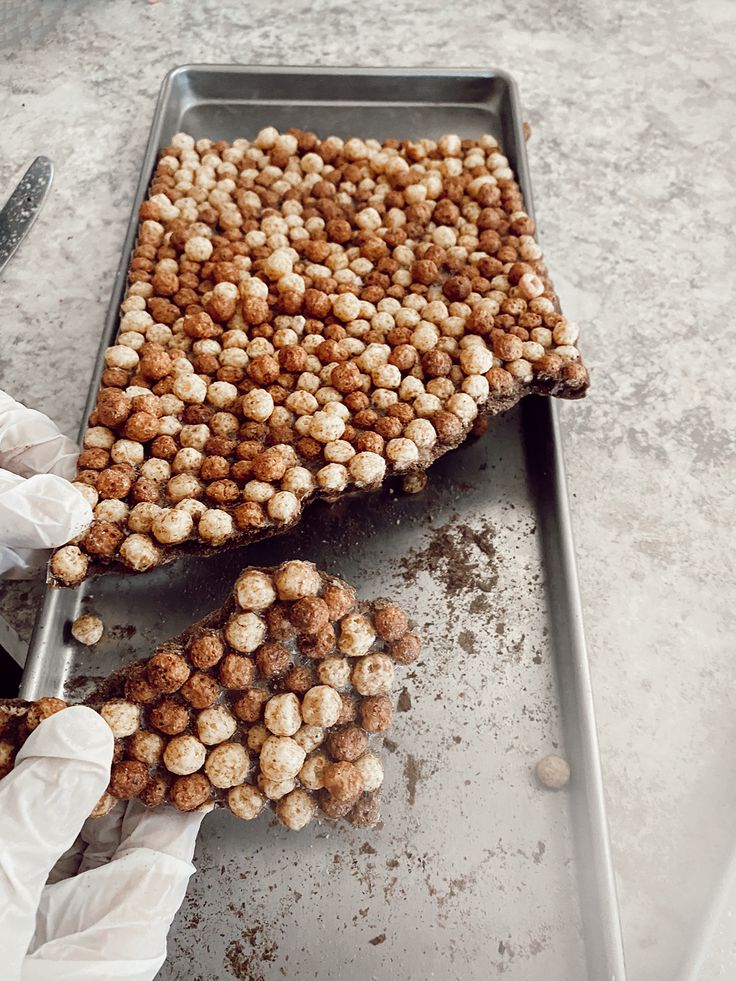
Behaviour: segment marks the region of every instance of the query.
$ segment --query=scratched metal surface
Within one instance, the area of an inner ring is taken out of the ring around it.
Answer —
[[[186,560],[141,577],[104,576],[73,591],[49,591],[37,624],[22,691],[25,697],[62,691],[76,698],[122,662],[142,655],[220,604],[241,566],[304,557],[358,585],[362,597],[394,596],[412,613],[425,640],[421,661],[396,673],[400,709],[383,750],[386,771],[382,826],[370,831],[318,823],[296,835],[265,819],[245,826],[224,812],[207,817],[194,860],[199,869],[172,930],[162,979],[386,979],[485,979],[498,975],[521,981],[624,979],[616,903],[612,882],[584,644],[582,638],[554,412],[545,400],[532,399],[492,423],[486,436],[437,461],[424,494],[407,498],[390,487],[360,502],[312,506],[302,525],[286,536],[210,559]],[[334,75],[210,68],[174,74],[159,105],[138,193],[142,194],[156,151],[178,128],[217,139],[253,135],[264,123],[367,136],[474,135],[489,129],[501,137],[530,199],[520,124],[508,78],[495,74],[385,73]],[[568,790],[557,794],[539,789],[532,773],[537,759],[553,750],[568,756],[575,774]],[[106,637],[92,652],[70,643],[68,624],[83,609],[95,610],[107,624]],[[114,329],[131,230],[103,342]]]

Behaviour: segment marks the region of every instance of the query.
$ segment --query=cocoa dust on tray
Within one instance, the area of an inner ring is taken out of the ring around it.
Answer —
[[[446,589],[448,596],[455,596],[469,590],[491,593],[495,590],[499,580],[497,554],[494,541],[495,531],[493,523],[487,520],[482,522],[478,530],[457,523],[458,516],[454,516],[448,522],[430,531],[428,544],[422,548],[410,550],[400,561],[401,570],[409,581],[414,581],[421,572],[427,572]]]

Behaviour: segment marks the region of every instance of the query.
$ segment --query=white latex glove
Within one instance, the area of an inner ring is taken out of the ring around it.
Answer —
[[[92,520],[92,509],[82,496],[69,482],[74,476],[78,447],[62,433],[48,417],[15,401],[0,390],[0,575],[23,579],[45,564],[48,557],[45,550],[61,545],[82,532]]]
[[[0,783],[0,948],[2,981],[108,981],[112,979],[152,980],[166,958],[166,935],[186,892],[187,881],[194,870],[191,860],[203,813],[183,814],[168,808],[150,811],[136,801],[119,806],[107,816],[84,821],[107,787],[114,741],[107,725],[93,710],[79,706],[61,711],[42,722],[21,747],[14,769]]]

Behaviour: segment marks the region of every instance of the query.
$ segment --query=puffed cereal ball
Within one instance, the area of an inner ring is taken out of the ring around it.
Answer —
[[[140,721],[140,707],[132,702],[121,699],[115,699],[104,703],[100,710],[100,714],[109,726],[115,738],[122,738],[130,736],[139,729]]]
[[[247,737],[247,744],[249,749],[254,752],[259,753],[269,735],[269,733],[265,726],[259,723],[250,727]]]
[[[252,612],[246,612],[232,615],[225,629],[225,638],[233,649],[242,653],[249,653],[253,651],[265,640],[267,630],[265,622]]]
[[[303,698],[301,710],[302,717],[305,723],[326,728],[336,724],[342,709],[342,701],[337,691],[332,687],[325,685],[318,685],[306,692]]]
[[[281,491],[274,494],[268,501],[266,506],[269,517],[278,524],[285,524],[294,522],[299,515],[301,510],[301,506],[297,497],[292,493],[288,491]]]
[[[362,613],[354,612],[344,617],[340,622],[340,634],[338,644],[340,650],[349,657],[360,657],[368,652],[376,639],[376,633],[370,619]]]
[[[324,785],[329,794],[338,801],[353,801],[363,792],[364,786],[363,777],[355,764],[345,761],[339,761],[328,766],[324,773]]]
[[[379,484],[384,478],[386,470],[386,463],[383,457],[376,453],[365,451],[356,454],[348,463],[348,469],[352,480],[360,487]]]
[[[245,417],[260,422],[264,422],[272,415],[274,408],[274,404],[273,399],[269,392],[262,389],[254,389],[242,397],[242,409]]]
[[[418,418],[411,421],[406,427],[404,433],[405,437],[413,442],[417,447],[429,449],[433,447],[437,441],[437,434],[433,425],[428,419],[422,418]]]
[[[130,738],[127,745],[127,754],[133,758],[150,766],[155,766],[160,763],[165,745],[164,739],[156,733],[138,729]]]
[[[324,788],[324,772],[331,762],[327,756],[323,753],[316,753],[307,759],[299,772],[299,779],[302,785],[308,789],[315,791]]]
[[[201,378],[194,374],[183,374],[176,378],[173,383],[173,393],[185,403],[195,404],[204,402],[207,394],[207,383]]]
[[[325,735],[324,731],[320,726],[305,724],[298,731],[293,738],[307,753],[317,748],[324,740]]]
[[[570,767],[566,760],[556,754],[550,754],[537,763],[535,771],[538,779],[542,785],[550,789],[560,789],[567,785],[569,781],[571,773]]]
[[[194,773],[204,765],[206,757],[206,750],[204,745],[192,735],[181,735],[171,739],[164,750],[163,755],[164,764],[169,771],[178,775],[186,775]]]
[[[320,489],[329,494],[337,494],[344,490],[347,485],[349,477],[349,472],[345,466],[333,463],[321,468],[316,475],[316,479]]]
[[[373,620],[374,626],[379,636],[386,641],[396,641],[408,631],[409,623],[406,613],[396,603],[386,603],[375,611]]]
[[[74,638],[79,642],[87,646],[91,646],[97,643],[101,638],[104,631],[104,624],[100,618],[91,614],[84,614],[75,620],[71,627],[71,632]]]
[[[209,544],[216,546],[222,544],[234,535],[234,525],[233,520],[229,513],[218,509],[209,509],[202,514],[199,520],[197,531],[200,538]]]
[[[70,545],[61,548],[52,555],[50,565],[51,571],[54,576],[66,585],[76,585],[84,579],[87,573],[89,561],[87,556],[76,546]]]
[[[89,815],[91,818],[102,817],[110,813],[117,804],[118,800],[106,791],[101,797]]]
[[[334,315],[340,320],[347,322],[355,320],[360,316],[361,306],[360,301],[353,293],[344,293],[337,296],[334,300],[332,305]]]
[[[243,820],[251,820],[257,817],[262,811],[265,805],[265,800],[263,796],[255,786],[245,783],[229,790],[227,797],[227,803],[230,810],[235,816]]]
[[[319,593],[322,582],[316,567],[313,563],[297,560],[283,563],[274,573],[274,583],[280,599],[286,601],[297,600],[307,596],[312,596]]]
[[[133,534],[124,540],[119,550],[119,556],[122,562],[134,571],[143,572],[159,564],[161,560],[161,554],[148,537],[141,534]]]
[[[259,761],[261,770],[265,777],[271,780],[278,781],[293,779],[298,773],[306,757],[304,749],[292,738],[271,735],[266,738],[260,751]]]
[[[200,809],[210,800],[211,792],[211,784],[205,775],[201,773],[196,773],[189,775],[183,776],[173,782],[169,791],[169,798],[172,804],[180,811],[189,812]]]
[[[164,651],[156,652],[149,660],[146,666],[146,673],[148,680],[157,692],[172,693],[178,690],[190,676],[190,669],[185,658],[171,651]]]
[[[328,657],[318,663],[317,668],[317,674],[320,681],[323,684],[339,690],[349,688],[350,680],[351,666],[347,659],[339,657]]]
[[[326,738],[325,745],[332,759],[339,760],[355,761],[365,752],[368,746],[368,738],[364,731],[351,723],[339,729],[329,733]]]
[[[393,683],[394,671],[392,660],[380,653],[374,653],[361,658],[355,663],[352,673],[352,683],[357,692],[362,695],[371,696],[390,692]]]
[[[266,726],[275,736],[292,736],[300,729],[302,722],[299,700],[292,692],[273,696],[266,704],[264,712],[264,721]]]
[[[361,699],[360,709],[361,725],[366,732],[384,732],[390,727],[393,716],[393,708],[391,700],[387,695],[377,695]]]
[[[375,791],[382,785],[384,777],[384,771],[380,758],[368,751],[355,761],[355,765],[363,779],[364,787],[364,791],[369,793]]]
[[[243,573],[235,585],[235,592],[238,604],[245,610],[260,611],[267,609],[276,601],[277,595],[270,575],[259,570],[251,569]]]
[[[137,797],[143,790],[148,780],[148,769],[143,763],[133,760],[124,760],[124,761],[113,763],[108,791],[113,797],[125,800]]]
[[[25,718],[27,727],[29,731],[35,730],[40,723],[46,719],[67,707],[67,703],[63,699],[52,697],[43,697],[33,704],[29,709]]]
[[[276,808],[276,814],[282,824],[291,830],[300,830],[310,822],[316,811],[316,803],[310,794],[301,787],[293,790],[280,800]]]
[[[310,494],[314,489],[315,485],[315,481],[311,472],[303,467],[292,467],[286,471],[281,483],[282,489],[290,492],[298,498],[302,498]]]
[[[273,801],[277,801],[292,791],[295,787],[295,780],[291,778],[283,780],[274,780],[267,777],[262,772],[257,779],[259,788],[268,799]]]
[[[193,531],[193,521],[190,515],[184,510],[172,509],[164,509],[152,519],[151,529],[153,534],[161,544],[177,544],[187,539]]]
[[[216,746],[208,755],[204,769],[211,783],[216,787],[222,789],[230,788],[243,783],[246,777],[249,766],[249,757],[245,748],[240,744],[228,742]]]
[[[340,439],[345,430],[345,422],[340,416],[334,413],[329,413],[325,411],[317,411],[311,418],[309,428],[309,436],[324,444]]]
[[[411,439],[403,438],[390,439],[386,446],[386,457],[393,465],[395,470],[399,471],[403,471],[416,464],[419,459],[419,455],[417,446]]]
[[[233,735],[237,727],[237,721],[224,705],[216,705],[199,712],[196,719],[196,728],[201,742],[208,746],[224,742]]]
[[[202,236],[194,236],[185,243],[185,252],[188,259],[197,262],[205,262],[211,257],[213,250],[213,246],[209,239]]]

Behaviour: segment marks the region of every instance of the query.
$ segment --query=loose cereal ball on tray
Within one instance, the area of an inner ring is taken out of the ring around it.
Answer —
[[[103,621],[97,616],[90,614],[84,614],[76,619],[72,624],[71,629],[72,636],[79,642],[87,646],[93,646],[101,639],[104,629]]]
[[[354,687],[359,694],[369,696],[390,692],[393,682],[394,670],[392,661],[385,655],[378,653],[374,653],[358,659],[354,665],[351,678]]]
[[[346,658],[338,657],[328,657],[319,662],[317,666],[317,673],[319,680],[323,685],[327,685],[338,690],[346,689],[350,684],[351,664]]]
[[[228,643],[238,652],[249,653],[256,650],[265,639],[267,630],[265,622],[252,612],[233,614],[229,620],[225,629],[225,636]]]
[[[280,644],[272,642],[268,642],[259,646],[255,652],[255,660],[258,671],[267,680],[271,680],[284,674],[291,665],[291,656],[288,650]]]
[[[224,647],[219,637],[215,634],[208,633],[197,638],[190,643],[187,650],[188,658],[194,666],[202,670],[209,669],[219,662],[224,653]]]
[[[237,718],[246,723],[254,723],[258,721],[262,718],[265,704],[269,696],[268,692],[261,689],[254,688],[250,688],[234,700],[232,704],[233,711]]]
[[[330,620],[329,609],[324,600],[314,596],[307,596],[295,602],[290,611],[290,617],[291,621],[300,633],[314,634],[326,627]]]
[[[194,672],[179,690],[181,695],[194,709],[201,709],[209,707],[214,704],[220,693],[220,688],[214,678],[207,674],[200,672]]]
[[[310,790],[316,791],[324,788],[324,774],[325,770],[331,763],[330,759],[323,753],[318,752],[307,758],[299,773],[299,780],[302,785]]]
[[[338,644],[341,652],[350,657],[359,657],[369,651],[376,639],[376,632],[370,619],[362,613],[356,612],[344,616],[340,623],[340,632]]]
[[[367,794],[360,798],[351,811],[348,816],[349,821],[357,827],[364,828],[369,828],[375,826],[380,819],[380,802],[377,796],[372,794]]]
[[[137,572],[143,572],[160,564],[162,557],[160,552],[149,538],[142,534],[132,534],[122,542],[119,552],[119,557],[125,565]]]
[[[297,787],[280,800],[276,808],[276,814],[282,824],[291,830],[299,830],[306,826],[312,819],[316,811],[316,804],[312,796],[305,790]]]
[[[161,732],[167,735],[176,735],[184,731],[190,723],[190,714],[187,708],[178,702],[171,700],[161,700],[151,708],[149,715],[150,723]]]
[[[147,807],[151,808],[159,806],[165,802],[167,797],[170,785],[170,781],[167,777],[157,774],[150,778],[148,782],[138,797],[138,800]]]
[[[244,610],[261,611],[265,610],[275,602],[277,597],[272,578],[266,573],[256,569],[249,569],[239,578],[235,585],[235,593],[238,603]]]
[[[360,719],[362,728],[369,732],[384,732],[390,727],[393,717],[393,707],[390,698],[386,695],[377,695],[363,698],[360,705]]]
[[[157,766],[161,762],[165,743],[164,739],[156,733],[139,730],[132,734],[127,747],[128,755],[134,759],[151,766]]]
[[[262,773],[257,778],[259,788],[268,799],[272,801],[278,801],[292,791],[296,786],[294,778],[282,780],[274,780],[267,777]]]
[[[51,559],[50,568],[52,573],[56,579],[69,586],[78,584],[84,579],[87,573],[89,562],[88,558],[76,545],[67,545],[55,552]]]
[[[244,689],[249,687],[255,678],[256,668],[253,660],[245,655],[235,654],[227,654],[219,663],[219,679],[224,688],[235,689]]]
[[[384,605],[380,604],[373,617],[373,624],[378,635],[385,641],[396,641],[407,632],[409,626],[407,614],[396,604],[388,603]]]
[[[378,789],[382,785],[384,777],[383,766],[379,757],[372,753],[366,752],[355,761],[355,765],[363,778],[364,788],[365,792],[372,792]]]
[[[257,817],[263,810],[265,803],[264,797],[255,786],[244,783],[229,790],[227,797],[227,804],[232,813],[243,820],[251,820]]]

